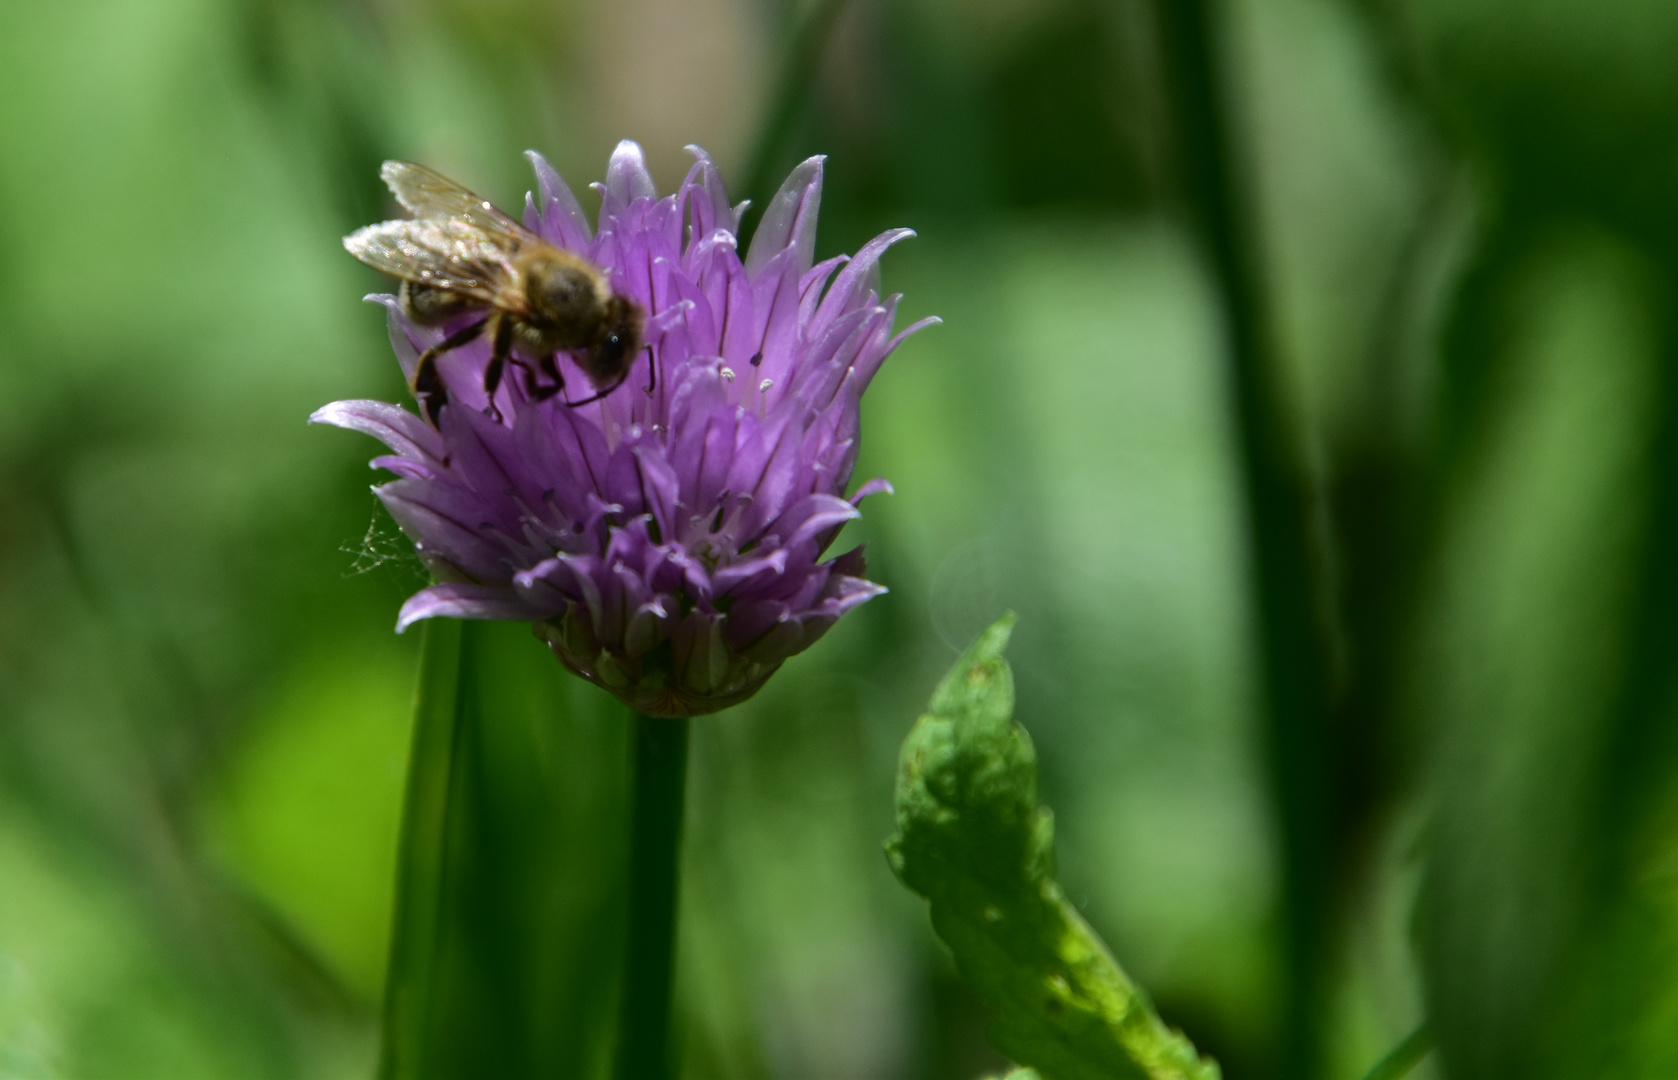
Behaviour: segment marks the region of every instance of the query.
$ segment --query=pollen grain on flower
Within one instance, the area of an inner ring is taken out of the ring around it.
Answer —
[[[893,333],[898,297],[877,294],[877,261],[907,230],[888,231],[851,256],[813,262],[823,163],[818,156],[798,165],[774,197],[743,257],[736,235],[744,205],[733,206],[713,163],[701,150],[677,193],[658,199],[638,146],[625,140],[611,156],[596,229],[554,169],[532,152],[539,190],[526,199],[525,228],[604,269],[616,290],[646,310],[646,349],[621,387],[592,404],[572,408],[563,394],[539,400],[520,379],[502,379],[492,402],[483,389],[491,345],[483,340],[448,352],[438,363],[449,401],[434,425],[415,412],[377,401],[341,401],[322,408],[311,419],[375,435],[393,452],[372,462],[397,478],[374,489],[437,580],[403,605],[397,629],[429,617],[528,620],[565,666],[649,715],[698,715],[750,697],[784,660],[808,647],[846,612],[885,590],[866,578],[861,548],[824,560],[826,549],[866,496],[891,487],[876,479],[845,495],[857,455],[859,398],[888,355],[930,318]],[[416,357],[457,328],[414,325],[393,297],[382,296],[397,357],[411,376]],[[584,370],[562,353],[557,366],[566,386],[587,386]]]

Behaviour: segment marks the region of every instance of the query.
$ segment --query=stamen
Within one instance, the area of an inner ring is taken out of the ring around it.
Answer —
[[[772,388],[774,380],[766,378],[761,381],[758,388],[761,392],[765,392]]]
[[[735,374],[733,370],[726,366],[719,366],[719,373],[726,381],[731,382],[735,379]]]

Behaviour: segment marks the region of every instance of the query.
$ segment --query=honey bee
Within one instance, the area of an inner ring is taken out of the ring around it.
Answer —
[[[415,365],[411,387],[435,425],[447,395],[436,366],[437,358],[482,336],[492,342],[491,359],[484,373],[484,388],[490,399],[489,414],[499,417],[492,400],[508,363],[523,369],[530,397],[543,401],[565,391],[555,354],[569,350],[596,390],[592,397],[565,403],[575,407],[601,399],[623,384],[643,347],[644,312],[636,302],[615,292],[603,271],[586,259],[557,248],[516,223],[483,198],[432,170],[409,162],[386,161],[380,175],[413,219],[388,221],[361,228],[344,239],[345,248],[360,261],[400,280],[399,298],[402,311],[417,324],[438,327],[469,313],[481,316],[424,351]],[[656,366],[649,360],[650,391],[656,383]]]

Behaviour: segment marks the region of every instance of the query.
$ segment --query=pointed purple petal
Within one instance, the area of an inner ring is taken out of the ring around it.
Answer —
[[[445,453],[442,436],[417,416],[391,404],[369,400],[348,400],[331,403],[319,409],[309,417],[309,422],[325,424],[362,432],[378,439],[399,455],[439,464]]]
[[[541,154],[534,150],[527,150],[526,154],[537,176],[539,197],[539,206],[546,224],[573,250],[586,251],[593,238],[593,233],[587,218],[575,195],[557,171]],[[553,217],[556,210],[563,216],[554,221]]]
[[[794,250],[793,262],[799,275],[809,270],[813,261],[817,217],[820,204],[824,156],[817,155],[808,159],[794,169],[767,206],[754,234],[746,261],[746,269],[754,275],[784,248]]]
[[[861,501],[872,495],[881,493],[895,494],[895,489],[889,481],[883,478],[876,478],[865,483],[849,498],[852,505],[860,505]]]
[[[396,629],[399,634],[415,621],[435,617],[450,617],[464,619],[487,619],[530,620],[544,617],[527,606],[512,590],[501,587],[454,583],[445,583],[427,587],[408,599],[400,611]]]
[[[426,481],[435,480],[441,475],[437,469],[426,463],[412,458],[393,455],[382,455],[369,461],[370,468],[387,471],[404,478]]]
[[[865,300],[880,257],[893,244],[915,235],[911,229],[893,229],[883,233],[866,244],[840,272],[820,304],[815,317],[817,321],[827,321],[838,317],[843,311]]]
[[[829,579],[828,595],[823,598],[817,608],[819,612],[836,617],[875,597],[885,594],[888,590],[885,586],[863,579],[836,574]]]
[[[394,520],[415,543],[422,556],[441,560],[464,575],[484,582],[507,577],[506,550],[477,527],[478,523],[465,520],[457,513],[451,514],[426,501],[425,494],[437,491],[435,485],[414,488],[414,481],[398,481],[373,489]]]
[[[430,343],[419,340],[423,332],[411,325],[402,311],[398,297],[393,294],[369,294],[362,299],[368,302],[376,303],[385,307],[387,316],[387,334],[397,358],[405,379],[411,383],[419,355]]]
[[[849,261],[848,254],[834,257],[814,266],[802,275],[799,282],[800,292],[799,320],[801,325],[810,323],[814,316],[825,287],[835,270]]]
[[[618,143],[611,156],[607,171],[606,188],[616,199],[626,207],[638,199],[656,197],[656,190],[641,148],[634,140],[625,139]]]
[[[781,548],[763,557],[752,559],[719,569],[712,575],[713,587],[719,597],[742,591],[749,591],[754,582],[761,578],[779,576],[785,572],[788,558],[788,550]]]
[[[668,539],[676,535],[681,525],[678,519],[678,503],[680,492],[680,482],[676,472],[659,446],[644,444],[634,447],[634,459],[640,480],[641,502],[645,513],[650,514],[658,525],[660,538]]]
[[[737,224],[729,204],[727,192],[720,175],[706,152],[698,146],[689,144],[685,149],[696,158],[693,191],[690,195],[699,226],[695,235],[704,235],[720,228],[733,232]]]
[[[543,612],[542,617],[550,617],[564,610],[568,600],[580,599],[581,594],[574,586],[574,576],[570,568],[558,559],[546,559],[530,569],[515,574],[512,583],[519,597],[531,609]],[[564,584],[573,584],[568,592]]]
[[[898,333],[887,342],[885,350],[888,354],[896,349],[904,340],[924,329],[937,325],[941,325],[943,321],[940,316],[928,316],[917,321]]]
[[[783,516],[783,520],[775,524],[776,531],[791,530],[791,535],[784,541],[787,548],[796,548],[826,531],[861,517],[861,512],[849,502],[832,495],[814,494],[802,499]]]

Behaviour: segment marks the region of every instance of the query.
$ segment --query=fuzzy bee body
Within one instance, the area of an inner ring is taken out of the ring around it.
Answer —
[[[431,327],[441,326],[460,315],[481,305],[469,297],[443,289],[404,279],[399,282],[398,295],[402,312],[416,324]]]
[[[369,225],[345,238],[345,248],[359,260],[398,279],[401,310],[415,323],[436,328],[474,313],[482,315],[424,352],[416,365],[411,386],[434,424],[447,397],[435,364],[438,357],[483,335],[492,342],[491,358],[483,383],[492,403],[507,363],[524,368],[529,395],[539,400],[564,392],[555,354],[570,352],[597,392],[575,406],[599,399],[622,384],[641,349],[644,314],[639,305],[614,291],[606,275],[588,260],[560,249],[520,226],[474,193],[422,165],[391,161],[380,172],[400,203],[417,217]]]

